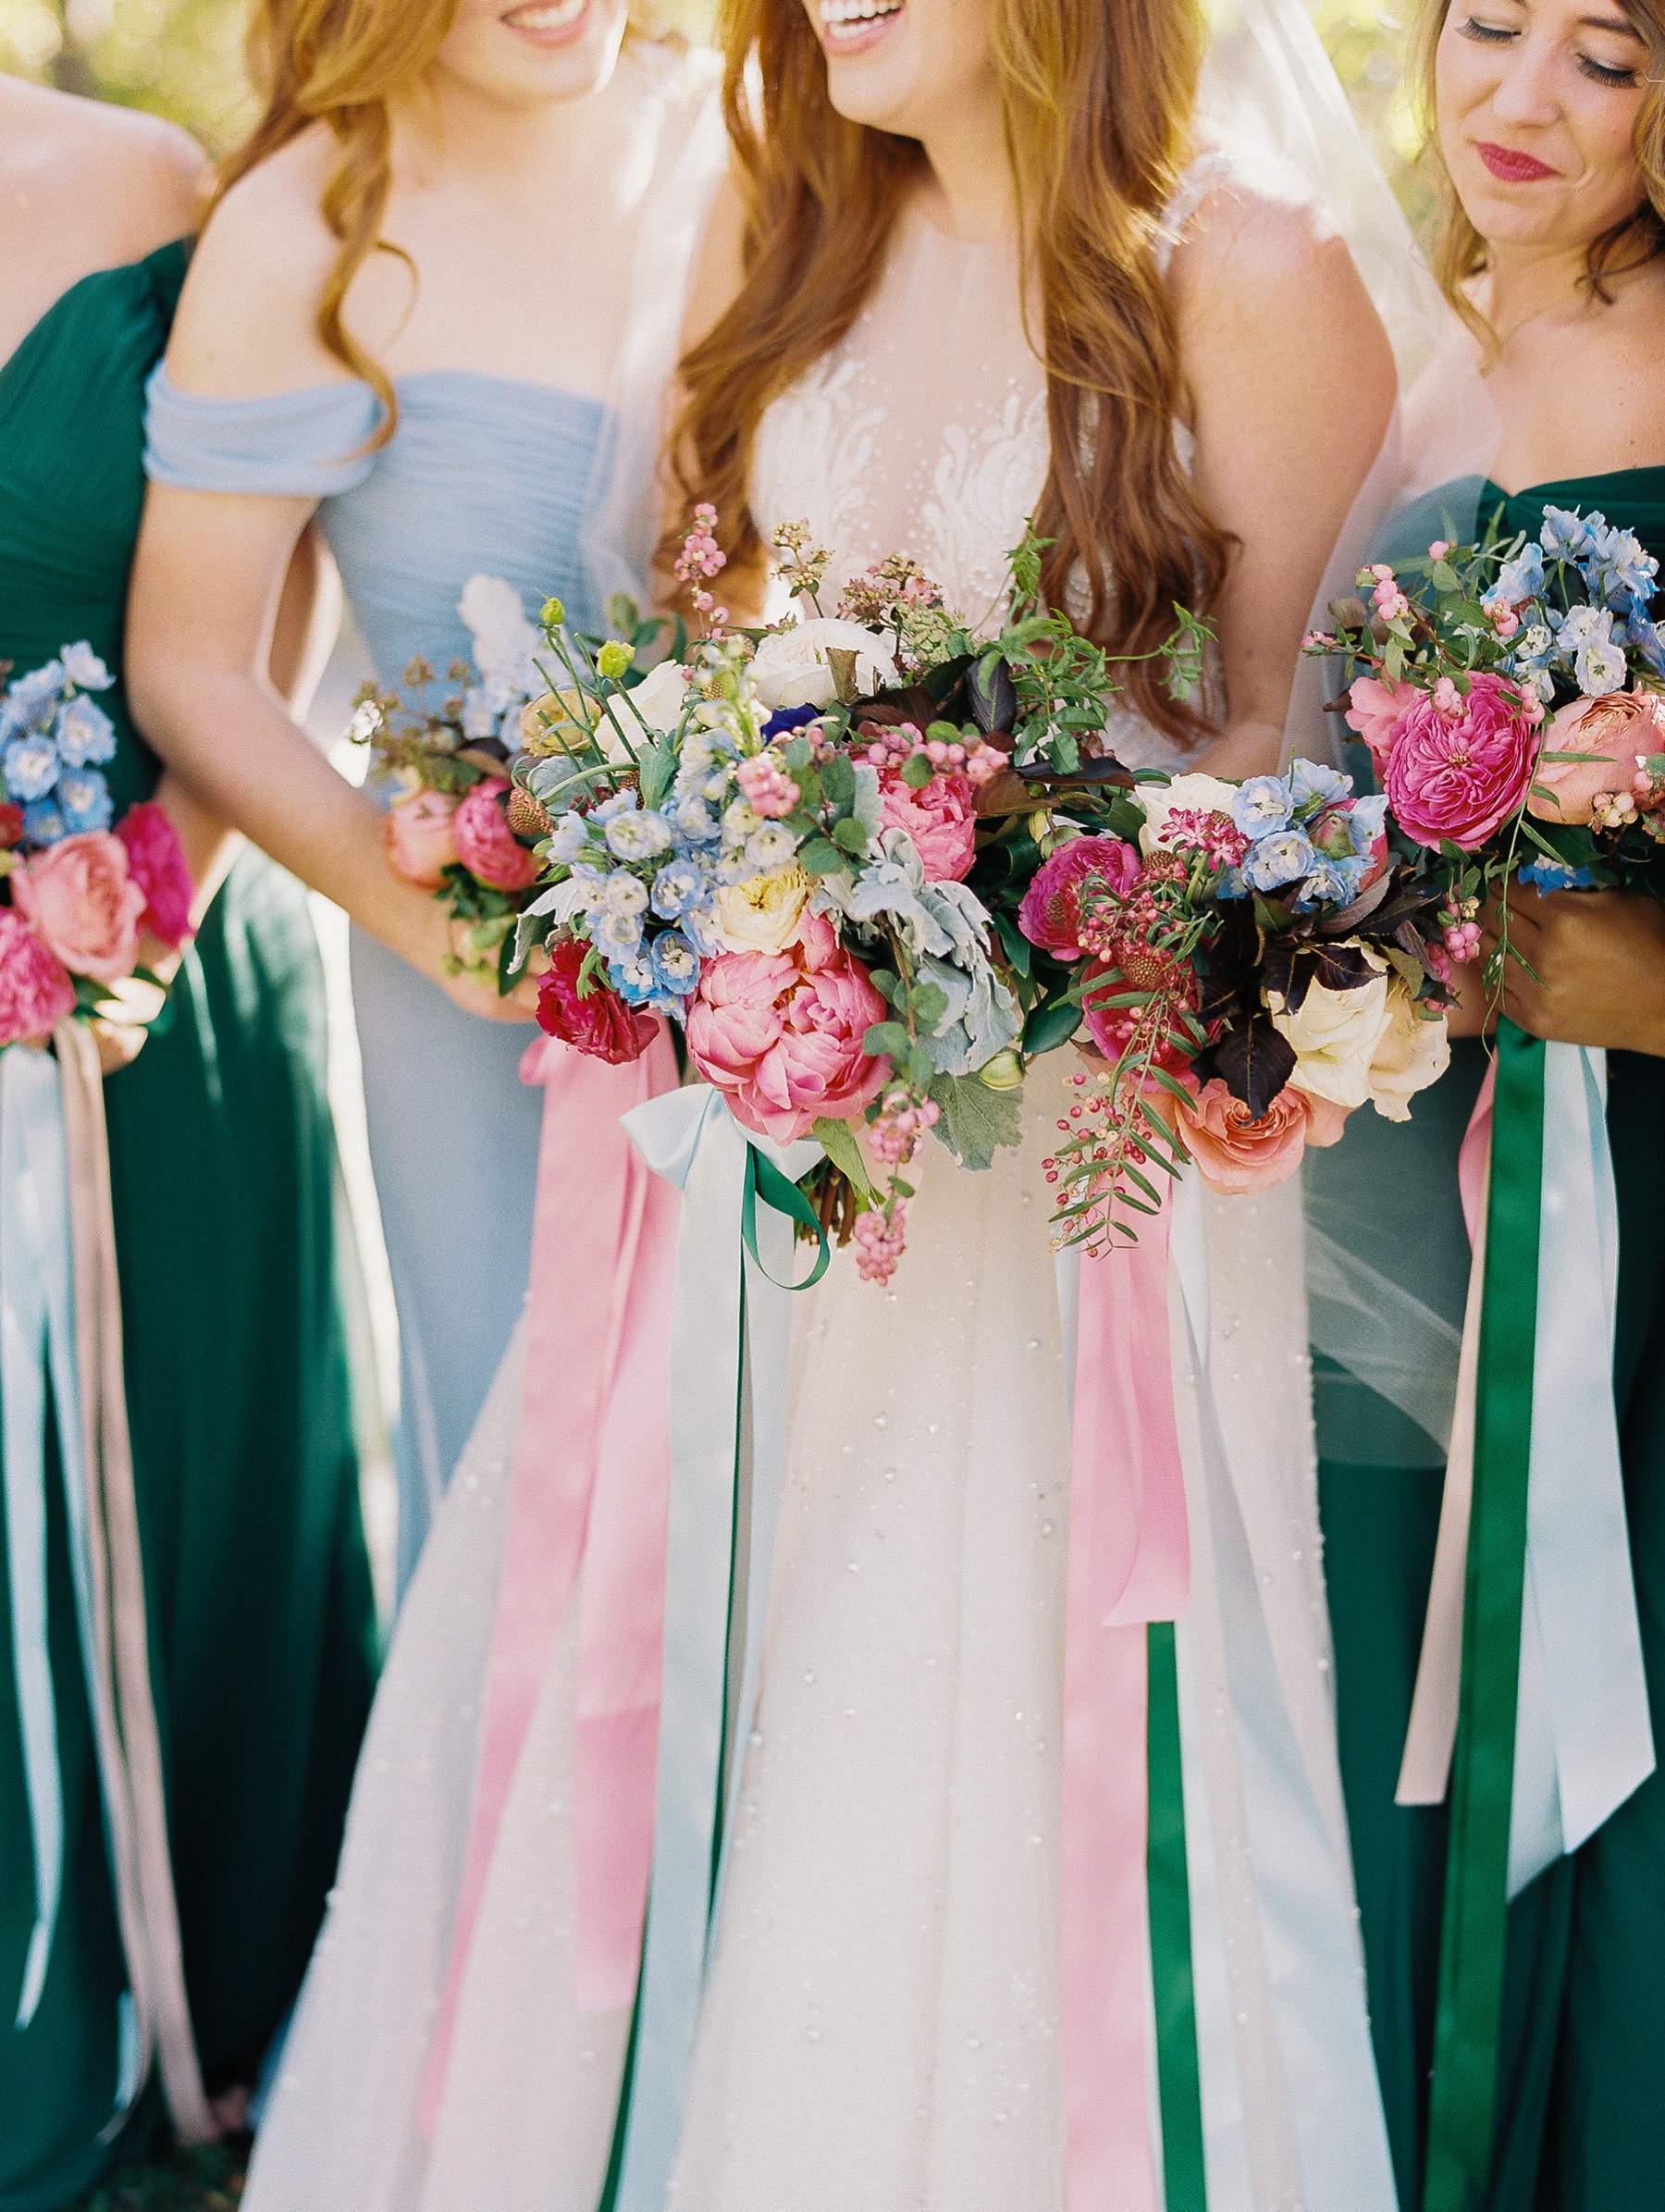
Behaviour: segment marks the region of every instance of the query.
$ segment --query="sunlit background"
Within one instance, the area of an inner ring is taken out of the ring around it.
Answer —
[[[249,0],[0,0],[0,68],[68,89],[142,105],[185,124],[216,154],[234,142],[250,119],[251,104],[240,57]],[[1413,220],[1420,220],[1427,202],[1412,168],[1417,131],[1400,84],[1405,24],[1390,0],[1309,0],[1315,20],[1377,157]],[[672,9],[695,33],[709,17],[711,0],[672,0]]]

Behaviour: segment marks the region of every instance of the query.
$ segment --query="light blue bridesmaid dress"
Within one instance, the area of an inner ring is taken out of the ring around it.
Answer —
[[[418,655],[440,670],[471,649],[457,601],[476,572],[506,578],[532,615],[549,595],[562,599],[579,627],[598,627],[599,610],[589,606],[579,539],[597,488],[608,409],[594,398],[473,371],[427,371],[398,380],[399,422],[387,446],[364,453],[380,412],[372,390],[356,379],[253,399],[209,398],[179,391],[159,365],[148,386],[146,471],[157,482],[191,489],[317,498],[319,519],[383,687],[394,688]],[[400,1321],[401,1400],[395,1446],[400,1498],[398,1582],[402,1592],[440,1495],[488,1389],[520,1312],[527,1280],[542,1092],[519,1083],[518,1060],[535,1031],[470,1016],[392,952],[355,928],[351,958],[372,1157]]]

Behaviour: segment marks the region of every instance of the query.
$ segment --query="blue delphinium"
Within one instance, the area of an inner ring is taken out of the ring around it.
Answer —
[[[23,810],[23,838],[25,843],[42,846],[56,844],[68,833],[62,814],[53,799],[45,798],[26,806]]]
[[[50,735],[43,731],[31,731],[9,740],[0,757],[7,790],[12,799],[25,804],[43,798],[57,782],[62,765],[57,749]]]
[[[1232,819],[1240,831],[1255,842],[1288,826],[1291,816],[1291,792],[1280,777],[1264,774],[1249,778],[1235,791],[1231,803]]]
[[[1588,869],[1560,863],[1542,857],[1521,864],[1517,871],[1521,880],[1533,885],[1541,894],[1548,891],[1592,888],[1595,883],[1594,873]]]
[[[67,834],[78,834],[107,830],[114,815],[110,791],[105,777],[95,769],[67,768],[60,773],[53,796],[59,809]]]
[[[60,756],[68,765],[78,768],[108,762],[116,755],[116,729],[109,716],[92,699],[79,695],[67,702],[58,712],[53,731]]]
[[[1308,837],[1300,829],[1289,828],[1259,839],[1242,863],[1243,882],[1252,890],[1272,891],[1309,875],[1319,858]]]

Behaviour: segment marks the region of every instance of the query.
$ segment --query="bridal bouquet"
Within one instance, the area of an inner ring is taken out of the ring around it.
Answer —
[[[1361,598],[1334,604],[1335,631],[1308,638],[1309,651],[1345,656],[1356,669],[1344,712],[1372,751],[1396,824],[1424,854],[1424,881],[1443,883],[1435,961],[1472,959],[1479,948],[1479,908],[1517,871],[1544,889],[1615,885],[1657,887],[1665,836],[1665,644],[1648,614],[1659,566],[1633,534],[1612,528],[1602,514],[1548,508],[1539,537],[1459,546],[1439,540],[1396,574],[1384,562],[1360,574]],[[1508,953],[1506,907],[1485,981],[1495,991]]]
[[[84,640],[0,688],[0,1045],[45,1040],[61,1019],[117,1013],[129,1023],[140,1018],[136,1002],[114,1003],[130,978],[161,989],[137,960],[141,933],[147,931],[171,949],[188,934],[193,886],[178,839],[163,809],[152,801],[134,804],[112,832],[113,801],[102,767],[115,756],[115,725],[91,694],[109,688],[114,679]]]
[[[1012,617],[993,642],[971,637],[914,563],[893,556],[847,586],[832,617],[818,607],[826,562],[799,525],[780,533],[781,569],[809,614],[763,633],[730,632],[708,586],[723,562],[703,510],[678,562],[710,633],[640,677],[632,640],[573,641],[557,603],[545,608],[546,640],[567,679],[525,708],[513,785],[538,811],[547,880],[520,920],[511,966],[544,945],[539,1019],[550,1034],[615,1062],[643,1051],[660,1014],[680,1024],[690,1058],[746,1127],[783,1143],[812,1132],[828,1155],[813,1191],[823,1225],[855,1237],[862,1273],[887,1281],[902,1247],[909,1161],[928,1130],[971,1168],[1018,1142],[1024,1061],[1083,1033],[1105,1073],[1086,1077],[1048,1173],[1059,1185],[1063,1239],[1102,1243],[1124,1206],[1149,1212],[1161,1202],[1146,1168],[1198,1163],[1231,1189],[1291,1172],[1305,1141],[1328,1141],[1347,1109],[1374,1096],[1387,1112],[1438,1070],[1440,995],[1414,927],[1429,902],[1405,891],[1375,802],[1324,769],[1234,786],[1208,777],[1135,777],[1095,748],[1116,687],[1106,655],[1039,604],[1039,543],[1018,550]],[[1177,689],[1197,682],[1203,633],[1184,614],[1165,653]]]
[[[406,670],[402,688],[388,693],[370,684],[359,695],[349,735],[370,748],[369,783],[392,792],[382,832],[387,862],[397,876],[442,900],[451,924],[450,972],[471,970],[494,974],[506,989],[516,920],[540,871],[529,845],[542,816],[528,811],[507,772],[520,744],[520,718],[529,699],[547,687],[533,657],[543,642],[509,583],[483,575],[470,578],[458,607],[473,638],[473,659],[450,663],[443,683],[430,663],[419,658]]]

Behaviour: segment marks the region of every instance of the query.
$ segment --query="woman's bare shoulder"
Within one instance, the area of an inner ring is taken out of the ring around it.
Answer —
[[[155,116],[16,80],[0,78],[0,196],[25,224],[25,235],[38,251],[58,248],[78,265],[76,275],[136,260],[197,228],[207,168],[201,150],[184,130]]]
[[[215,208],[203,231],[185,286],[168,352],[169,375],[185,389],[221,398],[253,396],[341,378],[347,373],[317,336],[316,315],[339,248],[320,210],[323,195],[335,158],[329,133],[314,126],[236,180]]]

